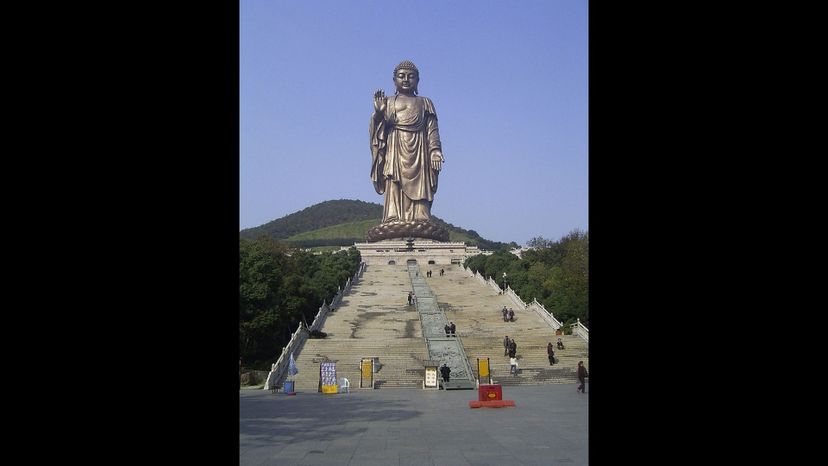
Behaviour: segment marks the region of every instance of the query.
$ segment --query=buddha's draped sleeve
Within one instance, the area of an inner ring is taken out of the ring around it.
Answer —
[[[375,110],[369,123],[370,146],[372,155],[371,177],[375,190],[378,194],[383,194],[385,190],[385,179],[383,172],[385,163],[387,127],[386,115],[380,113]],[[392,99],[388,98],[386,109],[393,105]]]

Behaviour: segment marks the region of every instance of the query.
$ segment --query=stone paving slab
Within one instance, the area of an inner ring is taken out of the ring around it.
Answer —
[[[325,394],[299,391],[295,397],[263,390],[240,390],[240,465],[499,465],[588,465],[588,415],[589,395],[577,394],[575,383],[537,386],[503,387],[503,398],[515,401],[516,407],[470,409],[467,401],[477,400],[478,390],[445,391],[406,389],[382,390],[354,390],[349,394]]]

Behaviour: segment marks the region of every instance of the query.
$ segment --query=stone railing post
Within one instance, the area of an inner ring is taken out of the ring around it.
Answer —
[[[579,317],[576,322],[577,323],[571,324],[572,333],[577,335],[583,339],[587,342],[589,341],[589,329],[581,323]]]
[[[506,294],[515,304],[517,306],[522,309],[527,309],[528,305],[512,290],[510,286],[507,286]]]
[[[557,330],[562,327],[562,323],[555,319],[553,315],[545,309],[545,307],[535,299],[533,297],[533,302],[527,305],[527,309],[530,309],[537,313],[553,330]]]
[[[276,363],[272,364],[271,369],[274,373],[268,375],[268,380],[275,377],[276,384],[281,384],[285,377],[286,371],[289,361],[289,355],[291,354],[302,345],[307,338],[309,334],[308,330],[300,323],[299,328],[293,334],[289,343],[284,347],[280,356]],[[264,389],[267,389],[269,383],[265,383]]]

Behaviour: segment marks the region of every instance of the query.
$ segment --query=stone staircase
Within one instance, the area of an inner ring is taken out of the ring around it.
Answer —
[[[407,297],[412,288],[406,265],[373,265],[366,268],[362,277],[343,298],[338,308],[327,316],[322,331],[328,334],[325,339],[308,339],[298,353],[294,354],[299,372],[293,379],[297,390],[314,391],[318,388],[320,362],[326,359],[336,361],[337,379],[348,377],[352,390],[358,389],[360,378],[359,362],[362,358],[379,357],[380,367],[375,376],[375,388],[391,388],[396,387],[421,388],[424,371],[422,360],[428,359],[428,352],[422,334],[419,316],[415,308],[407,305]]]
[[[460,266],[453,265],[445,268],[445,276],[439,276],[439,267],[434,268],[432,277],[426,280],[449,321],[453,321],[461,338],[471,366],[477,371],[477,358],[489,358],[492,377],[495,382],[504,385],[534,385],[556,383],[576,383],[576,370],[578,361],[583,361],[588,368],[588,344],[579,337],[572,335],[562,335],[565,350],[554,350],[559,362],[550,367],[545,349],[549,342],[556,343],[555,331],[533,311],[522,309],[504,295],[500,295],[489,286],[468,275]],[[504,355],[503,340],[506,335],[517,341],[518,377],[509,376],[509,357]],[[503,322],[501,309],[505,306],[515,311],[515,322]],[[429,268],[425,265],[421,270]]]
[[[407,296],[412,287],[406,264],[394,265],[371,265],[366,268],[360,281],[354,285],[336,310],[329,314],[322,329],[328,336],[324,339],[308,339],[294,355],[299,372],[293,379],[297,390],[316,391],[318,387],[320,362],[327,359],[337,361],[337,378],[348,377],[353,391],[358,389],[360,377],[359,364],[362,357],[378,357],[382,368],[375,374],[375,388],[421,388],[424,369],[422,363],[429,355],[417,311],[414,306],[407,306]],[[547,343],[556,341],[555,332],[533,311],[522,309],[505,296],[470,276],[458,265],[444,266],[420,265],[420,277],[425,277],[429,268],[434,274],[426,280],[447,320],[455,323],[470,365],[477,375],[477,358],[489,358],[493,381],[505,385],[532,385],[576,382],[575,371],[579,360],[589,367],[588,344],[575,335],[562,335],[566,350],[555,350],[560,363],[550,366],[546,354]],[[517,377],[509,376],[509,358],[503,355],[503,339],[506,334],[516,340],[520,372]],[[501,311],[504,305],[515,310],[515,322],[503,322]],[[440,267],[445,269],[445,276],[439,276]]]

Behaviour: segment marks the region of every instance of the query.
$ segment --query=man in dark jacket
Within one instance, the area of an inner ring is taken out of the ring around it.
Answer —
[[[583,361],[579,361],[577,369],[577,377],[580,383],[581,384],[577,387],[577,391],[581,393],[585,393],[585,378],[588,377],[588,372],[583,365]]]
[[[440,369],[441,374],[444,382],[449,382],[450,375],[451,369],[444,363]]]

